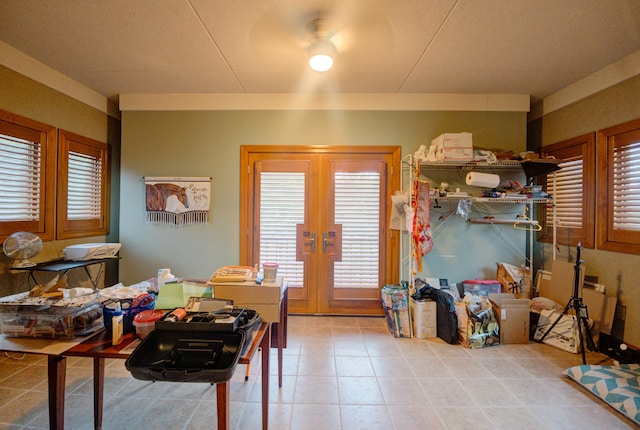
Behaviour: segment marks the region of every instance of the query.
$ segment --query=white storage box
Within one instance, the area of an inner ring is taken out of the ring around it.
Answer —
[[[435,147],[434,153],[438,161],[473,161],[473,154],[472,133],[462,132],[464,133],[445,133],[432,140],[431,145]]]
[[[120,249],[121,245],[120,243],[86,243],[84,244],[70,245],[63,249],[64,260],[79,261],[85,261],[95,259],[114,258]]]
[[[410,304],[413,326],[413,333],[416,338],[433,338],[437,337],[437,315],[436,302],[431,300],[421,300],[417,301],[411,297]]]

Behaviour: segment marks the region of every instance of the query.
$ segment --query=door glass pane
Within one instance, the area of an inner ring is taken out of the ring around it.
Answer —
[[[336,172],[335,177],[335,224],[342,224],[342,261],[335,263],[334,272],[334,288],[379,288],[379,246],[380,224],[380,172]]]
[[[301,288],[303,284],[303,261],[296,261],[296,224],[304,224],[305,193],[305,172],[261,172],[260,177],[260,264],[267,261],[273,261],[279,263],[278,274],[286,277],[290,288]]]

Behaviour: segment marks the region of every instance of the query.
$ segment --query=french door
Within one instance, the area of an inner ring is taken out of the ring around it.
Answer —
[[[399,188],[399,175],[393,167],[399,165],[400,149],[396,147],[340,147],[242,146],[241,151],[242,176],[241,183],[241,264],[254,266],[272,260],[279,264],[278,274],[286,277],[289,287],[289,311],[294,313],[345,314],[381,314],[380,288],[398,277],[398,234],[388,229],[390,193]]]

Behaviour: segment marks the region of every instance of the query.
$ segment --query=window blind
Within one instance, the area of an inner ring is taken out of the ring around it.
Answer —
[[[583,193],[583,162],[582,155],[570,158],[559,164],[561,170],[555,172],[555,190],[554,187],[554,172],[547,175],[548,192],[554,194],[556,201],[556,225],[560,227],[578,229],[583,228],[583,202],[584,198]],[[553,210],[548,210],[546,214],[546,223],[549,227],[553,225]]]
[[[40,214],[41,188],[41,147],[39,143],[3,134],[0,134],[0,202],[0,222],[27,221],[38,221]]]
[[[640,231],[640,142],[635,142],[626,145],[615,147],[613,153],[613,226],[614,230],[623,230]]]
[[[286,277],[290,288],[299,288],[303,286],[303,261],[296,261],[296,224],[304,224],[305,192],[305,174],[301,172],[262,172],[260,176],[260,248],[259,253],[261,263],[268,261],[274,261],[279,263],[278,274]]]
[[[77,152],[69,151],[68,157],[68,183],[67,206],[67,218],[70,220],[85,220],[100,219],[102,215],[101,211],[102,187],[102,177],[103,171],[102,160],[98,157]]]
[[[336,172],[335,177],[335,224],[342,224],[342,261],[335,263],[334,272],[334,288],[379,288],[379,247],[380,225],[380,174],[376,172]]]

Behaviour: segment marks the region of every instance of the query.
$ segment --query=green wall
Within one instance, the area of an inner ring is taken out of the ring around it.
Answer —
[[[22,75],[3,66],[0,66],[0,108],[10,112],[91,138],[103,142],[107,142],[108,118],[106,114],[46,86],[36,82]]]
[[[629,121],[640,117],[640,75],[628,80],[561,109],[545,115],[535,124],[540,141],[534,142],[535,146],[546,145]],[[640,286],[637,282],[640,278],[640,255],[635,255],[589,249],[583,249],[582,255],[586,274],[598,276],[599,282],[605,285],[607,296],[618,297],[619,303],[626,307],[623,315],[627,320],[622,324],[614,323],[614,333],[633,345],[640,345]],[[548,244],[540,247],[538,251],[542,256],[543,267],[551,271],[552,257],[552,246]],[[574,262],[575,250],[570,250],[565,246],[561,246],[556,256],[558,260]]]
[[[241,145],[400,145],[403,155],[412,154],[421,144],[429,145],[431,140],[443,132],[472,132],[475,147],[524,151],[526,143],[526,113],[496,112],[336,111],[124,111],[122,115],[121,240],[123,244],[120,275],[123,282],[131,283],[154,276],[160,267],[169,267],[175,275],[208,278],[217,267],[239,263],[239,158]],[[144,223],[144,176],[209,176],[213,178],[210,222],[204,226],[176,228]],[[457,281],[468,277],[495,276],[495,255],[485,252],[496,237],[483,226],[471,227],[453,219],[439,243],[450,257],[444,267],[434,254],[430,254],[431,263],[427,263],[430,273]],[[498,254],[514,264],[521,264],[521,260],[513,261],[513,249],[500,245]],[[522,233],[517,231],[516,245],[523,249]]]

